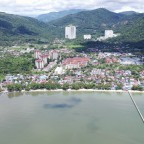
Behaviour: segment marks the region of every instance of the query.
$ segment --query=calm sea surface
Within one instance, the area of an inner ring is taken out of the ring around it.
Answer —
[[[30,93],[15,93],[3,95],[0,95],[0,144],[144,144],[144,124],[141,120],[128,94],[126,93],[113,93],[91,92],[42,92],[40,93],[36,92]],[[139,107],[144,116],[144,94],[132,94]]]

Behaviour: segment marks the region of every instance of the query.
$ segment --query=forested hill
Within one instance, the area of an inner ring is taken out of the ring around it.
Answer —
[[[99,25],[103,24],[110,25],[113,23],[115,23],[119,22],[119,21],[123,16],[124,18],[124,14],[115,13],[103,8],[99,8],[99,9],[87,11],[83,11],[78,13],[69,15],[57,20],[51,22],[49,23],[57,26],[69,25],[67,24],[71,23],[77,25],[82,25],[80,26],[86,25],[90,27]]]
[[[49,23],[47,23],[51,26],[56,27],[58,30],[63,29],[64,31],[64,27],[67,25],[72,24],[76,26],[77,26],[77,30],[78,30],[77,34],[79,35],[88,34],[86,33],[94,34],[98,34],[98,35],[102,33],[105,29],[109,29],[112,28],[112,25],[118,23],[124,16],[123,14],[119,14],[111,12],[105,9],[99,8],[101,9],[98,9],[90,11],[86,11],[80,12],[76,14],[69,15],[57,20],[53,21]]]
[[[48,37],[48,28],[47,24],[44,23],[37,20],[33,18],[21,16],[15,15],[4,13],[0,13],[0,38],[1,44],[4,44],[8,42],[12,41],[12,42],[16,40],[22,40],[20,41],[27,39],[27,40],[34,39],[32,40],[37,39],[43,37]]]
[[[83,11],[75,14],[71,14],[59,19],[46,23],[41,22],[33,18],[15,15],[8,14],[4,13],[0,13],[0,45],[7,45],[12,44],[15,42],[46,42],[56,38],[64,39],[64,34],[65,26],[72,24],[76,26],[77,28],[77,36],[83,38],[81,37],[85,34],[92,34],[93,37],[96,38],[100,36],[104,35],[104,31],[107,29],[112,29],[115,33],[119,33],[122,35],[116,39],[119,41],[126,41],[133,42],[144,41],[144,14],[134,13],[129,14],[117,13],[112,12],[106,9],[101,8],[99,9],[88,11]]]
[[[115,31],[119,32],[120,34],[121,32],[121,36],[116,39],[122,41],[136,42],[140,41],[144,41],[144,14],[136,14],[134,15],[128,16],[126,17],[114,26]]]
[[[78,36],[81,36],[85,34],[91,34],[95,36],[95,37],[104,35],[104,30],[109,29],[111,29],[115,31],[113,32],[120,33],[121,33],[121,38],[120,36],[119,40],[126,41],[137,41],[144,40],[144,29],[141,27],[144,27],[144,14],[134,13],[135,12],[123,13],[115,13],[103,8],[99,8],[101,9],[95,9],[97,10],[79,12],[79,13],[66,16],[60,19],[48,23],[48,24],[56,30],[51,32],[58,37],[62,37],[62,35],[60,35],[64,33],[64,27],[67,25],[72,24],[76,26],[77,26],[77,32]]]

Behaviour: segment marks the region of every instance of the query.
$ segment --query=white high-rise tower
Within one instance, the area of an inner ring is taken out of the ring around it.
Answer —
[[[70,26],[65,27],[65,38],[70,39],[75,39],[76,37],[76,27],[72,25],[68,25]]]

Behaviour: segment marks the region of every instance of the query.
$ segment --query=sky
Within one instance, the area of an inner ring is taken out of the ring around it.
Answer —
[[[30,16],[35,16],[46,13],[59,11],[73,9],[86,9],[90,10],[100,8],[105,8],[112,11],[116,12],[129,11],[144,12],[144,0],[0,0],[0,12],[5,12],[13,14],[23,15]]]

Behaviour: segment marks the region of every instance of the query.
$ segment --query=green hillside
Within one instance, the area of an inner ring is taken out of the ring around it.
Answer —
[[[17,40],[24,41],[26,40],[31,41],[31,40],[33,41],[37,40],[43,37],[44,38],[48,37],[48,28],[47,24],[40,22],[37,20],[29,17],[25,17],[21,16],[8,14],[4,13],[0,13],[0,37],[1,45],[8,44],[10,42],[19,41]]]
[[[121,36],[117,38],[117,40],[126,41],[135,42],[144,40],[144,14],[134,14],[136,15],[128,16],[123,20],[117,24],[115,26],[115,30],[120,33],[121,33]]]
[[[113,24],[118,23],[124,16],[123,14],[119,14],[111,12],[105,9],[104,9],[100,8],[102,9],[98,9],[90,11],[86,11],[80,12],[76,14],[69,15],[57,20],[53,21],[49,23],[48,24],[59,31],[59,32],[63,31],[64,33],[64,27],[70,24],[77,26],[77,34],[80,35],[87,34],[87,33],[91,34],[95,34],[99,35],[103,33],[105,29],[111,29]]]
[[[128,42],[136,42],[143,41],[144,39],[144,14],[134,13],[131,14],[115,13],[102,8],[98,9],[89,11],[83,11],[75,14],[71,14],[59,19],[52,21],[48,23],[44,23],[32,18],[21,16],[8,14],[4,13],[0,13],[0,45],[8,45],[20,42],[38,42],[36,43],[46,42],[50,41],[56,38],[64,39],[64,36],[65,26],[72,24],[76,26],[77,28],[77,34],[78,40],[80,37],[81,39],[84,34],[92,34],[93,37],[96,38],[100,36],[104,35],[104,31],[107,29],[112,29],[115,33],[119,33],[121,34],[118,38],[114,39],[113,40],[113,41]]]
[[[66,25],[72,24],[76,26],[77,26],[77,35],[80,36],[81,36],[85,34],[91,34],[95,37],[101,36],[104,35],[104,31],[107,29],[111,29],[114,30],[115,33],[120,33],[121,35],[118,39],[118,40],[123,41],[139,41],[144,40],[144,29],[143,31],[144,23],[144,14],[134,13],[129,14],[117,13],[112,12],[102,8],[101,8],[99,9],[98,9],[90,11],[86,11],[71,15],[66,16],[60,19],[48,23],[50,27],[54,27],[53,28],[51,31],[52,35],[54,35],[58,37],[63,37],[64,39],[64,29]]]
[[[117,13],[111,12],[105,9],[95,9],[97,10],[87,11],[81,12],[76,14],[70,15],[54,21],[48,23],[50,27],[52,27],[51,31],[50,31],[52,35],[54,35],[59,38],[64,38],[64,29],[66,25],[72,24],[76,26],[77,28],[77,39],[72,43],[81,43],[83,38],[81,37],[85,34],[92,34],[93,38],[95,38],[95,39],[100,36],[103,36],[106,29],[110,29],[114,30],[115,33],[120,33],[120,36],[116,38],[110,39],[106,41],[106,45],[110,42],[110,44],[112,44],[119,43],[122,47],[129,44],[130,48],[126,50],[129,51],[139,51],[144,52],[143,43],[144,45],[144,14],[134,13],[129,14]],[[103,43],[102,47],[105,46]],[[100,45],[98,44],[96,43],[96,45]]]

